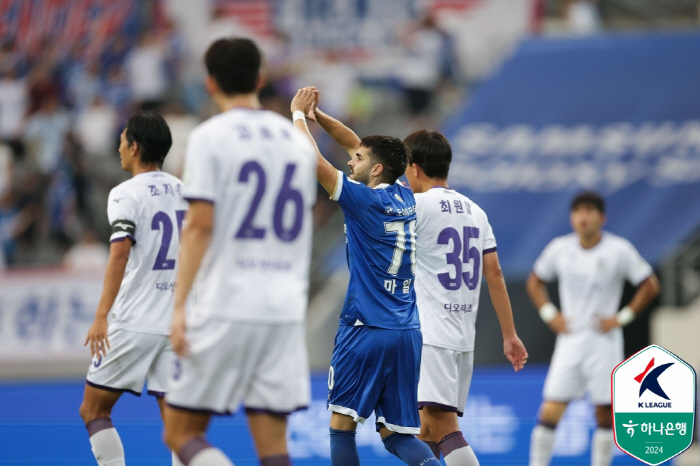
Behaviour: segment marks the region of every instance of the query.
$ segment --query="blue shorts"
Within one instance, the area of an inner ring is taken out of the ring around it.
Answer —
[[[329,390],[328,409],[335,412],[353,417],[356,422],[363,423],[375,410],[378,428],[380,423],[393,432],[416,435],[420,433],[420,421],[418,409],[417,390],[419,375],[422,344],[422,335],[419,329],[397,330],[384,329],[365,326],[341,326],[337,332],[328,381]]]

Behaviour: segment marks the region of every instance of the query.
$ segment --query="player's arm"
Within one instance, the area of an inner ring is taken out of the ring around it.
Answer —
[[[101,296],[96,312],[95,318],[88,332],[84,345],[90,344],[91,356],[98,354],[106,355],[106,352],[110,347],[108,339],[108,315],[118,294],[124,275],[130,252],[132,241],[127,237],[122,237],[120,241],[115,241],[110,244],[110,251],[105,273],[103,288]]]
[[[312,109],[316,102],[317,96],[316,91],[311,88],[299,89],[291,104],[294,121],[293,123],[295,127],[306,134],[312,143],[317,153],[317,180],[331,196],[334,193],[338,179],[338,170],[322,156],[314,139],[309,130],[304,116]],[[299,111],[303,115],[295,114]]]
[[[550,300],[546,287],[546,283],[532,271],[526,282],[526,290],[532,302],[538,311],[543,321],[557,334],[569,332],[566,322],[563,316]]]
[[[649,304],[660,292],[660,285],[657,276],[652,273],[649,277],[644,280],[638,287],[629,304],[619,311],[615,317],[606,319],[601,319],[600,323],[600,327],[603,332],[607,332],[612,329],[618,327],[624,327],[633,321],[640,313],[644,311]]]
[[[200,267],[202,259],[209,245],[213,231],[214,203],[206,201],[191,201],[185,220],[181,240],[178,269],[175,289],[173,318],[171,326],[171,341],[175,352],[181,356],[187,353],[188,349],[185,334],[186,327],[185,318],[185,304],[196,275]]]
[[[348,127],[338,120],[326,114],[316,107],[314,110],[315,119],[321,126],[351,157],[358,152],[361,144],[361,139]]]
[[[483,259],[483,275],[487,282],[492,303],[498,318],[504,341],[504,353],[513,366],[516,371],[521,370],[527,360],[528,354],[522,342],[517,335],[513,318],[511,305],[501,267],[499,262],[497,253],[495,251],[484,254]]]

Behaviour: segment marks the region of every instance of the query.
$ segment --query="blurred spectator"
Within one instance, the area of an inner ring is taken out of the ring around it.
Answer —
[[[15,257],[17,250],[17,239],[28,230],[34,221],[34,217],[30,209],[26,207],[22,208],[16,198],[12,191],[8,191],[3,197],[0,197],[0,248],[7,265],[13,265],[15,261]]]
[[[13,176],[14,172],[13,167],[13,155],[12,150],[7,144],[0,143],[0,198],[4,198],[10,192],[12,188]]]
[[[62,247],[67,247],[76,239],[79,226],[77,214],[76,195],[71,174],[67,164],[62,164],[52,178],[51,184],[49,186],[47,196],[47,207],[49,219],[49,232],[52,238]]]
[[[11,71],[15,72],[19,74],[20,64],[20,57],[15,48],[15,42],[12,40],[5,40],[0,46],[0,75],[5,74]]]
[[[350,106],[352,93],[357,85],[359,76],[356,69],[350,64],[343,60],[343,56],[339,50],[329,49],[322,53],[321,59],[312,64],[298,77],[297,84],[298,88],[310,85],[316,86],[322,94],[322,101],[323,111],[342,121],[347,121],[350,116]]]
[[[101,97],[95,96],[90,105],[79,113],[75,123],[75,127],[74,131],[79,141],[89,157],[103,158],[114,153],[116,137],[115,136],[116,127],[118,122],[118,115],[116,110],[113,106],[106,104]]]
[[[56,100],[58,103],[60,96],[60,87],[58,81],[53,75],[53,71],[52,64],[48,62],[39,62],[31,71],[28,79],[29,85],[29,107],[28,114],[35,113],[47,100]]]
[[[101,77],[99,73],[99,63],[93,62],[81,70],[76,72],[68,84],[66,91],[68,100],[77,111],[81,111],[89,106],[96,96],[98,96],[103,89],[103,85]]]
[[[64,143],[64,151],[66,166],[72,180],[73,190],[75,194],[75,202],[78,213],[84,221],[90,222],[94,220],[92,213],[89,208],[89,198],[91,182],[86,171],[86,166],[85,153],[82,145],[76,136],[72,132],[67,134]],[[116,153],[116,151],[118,137],[112,129],[111,145]]]
[[[428,109],[441,78],[441,57],[447,41],[446,34],[438,28],[433,16],[427,15],[415,29],[411,30],[402,39],[404,54],[400,62],[397,77],[403,87],[408,108],[414,116],[424,113]]]
[[[117,34],[110,44],[106,47],[100,55],[99,60],[101,67],[101,74],[108,74],[114,68],[120,68],[123,64],[129,51],[129,44],[126,38],[123,34]]]
[[[0,138],[4,140],[15,141],[21,137],[21,128],[22,122],[27,112],[28,98],[27,80],[18,78],[14,70],[9,70],[0,80]]]
[[[83,271],[104,272],[109,256],[109,248],[98,240],[96,233],[90,229],[86,229],[83,233],[79,242],[71,247],[64,256],[63,261],[63,265],[68,269],[72,271]]]
[[[115,66],[109,69],[107,81],[105,85],[104,96],[106,100],[106,103],[118,110],[120,114],[125,111],[127,105],[131,99],[131,91],[129,87],[129,83],[123,70],[119,66]]]
[[[170,83],[178,83],[181,77],[181,73],[185,55],[186,47],[184,38],[175,27],[173,21],[167,21],[164,29],[162,33],[162,38],[165,48],[165,64],[167,76]]]
[[[163,115],[171,131],[172,137],[172,146],[164,161],[163,170],[178,177],[182,176],[186,143],[190,133],[200,121],[195,115],[185,113],[183,107],[178,104],[172,104]]]
[[[600,31],[601,27],[601,22],[600,15],[597,8],[597,0],[573,0],[568,5],[566,11],[566,21],[569,28],[572,32],[581,35],[594,34]]]
[[[145,31],[141,36],[138,44],[126,57],[125,66],[130,87],[134,100],[139,103],[146,109],[155,110],[161,105],[166,96],[168,85],[165,66],[166,55],[165,46],[152,31]]]
[[[60,161],[65,136],[70,131],[71,125],[70,114],[60,105],[57,94],[48,94],[37,112],[28,119],[24,133],[24,139],[34,163],[41,173],[46,175],[57,169]]]

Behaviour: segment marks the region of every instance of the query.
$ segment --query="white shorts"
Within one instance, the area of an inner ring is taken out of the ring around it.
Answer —
[[[140,396],[146,381],[149,395],[163,396],[166,391],[169,374],[176,357],[172,349],[167,335],[163,335],[135,332],[119,328],[115,329],[109,328],[108,333],[110,348],[105,356],[94,357],[87,374],[87,384],[96,388],[117,392],[127,392]]]
[[[452,412],[456,412],[458,416],[462,416],[465,408],[473,372],[473,351],[463,352],[424,344],[422,350],[420,376],[418,386],[418,407],[433,406]]]
[[[616,365],[624,360],[624,352],[621,338],[600,338],[604,335],[593,336],[587,345],[577,344],[572,344],[559,336],[557,342],[551,364],[544,384],[543,397],[545,401],[567,402],[574,399],[582,398],[585,394],[589,395],[594,405],[611,405],[611,375]]]
[[[249,410],[284,415],[307,407],[310,400],[310,376],[304,323],[278,324],[264,324],[239,322],[213,318],[204,321],[193,323],[188,329],[186,334],[191,354],[178,360],[170,381],[170,390],[165,399],[171,407],[197,412],[213,414],[229,414],[237,411],[241,403]]]

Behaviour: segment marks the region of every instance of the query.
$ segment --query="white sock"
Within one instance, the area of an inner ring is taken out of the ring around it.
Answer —
[[[479,466],[479,462],[475,455],[473,449],[469,445],[464,447],[456,449],[451,452],[446,456],[443,457],[447,466]]]
[[[223,452],[216,448],[213,447],[202,450],[191,459],[188,466],[233,466],[233,464]]]
[[[175,452],[171,452],[172,458],[172,466],[185,466],[179,459],[176,453]]]
[[[612,463],[613,449],[613,434],[612,429],[597,428],[594,432],[592,441],[591,460],[591,466],[608,466]]]
[[[125,466],[124,451],[123,445],[115,427],[105,429],[101,430],[93,435],[89,439],[92,447],[92,451],[96,459],[99,466]]]
[[[532,430],[530,450],[530,466],[549,466],[555,439],[555,430],[539,424]]]

